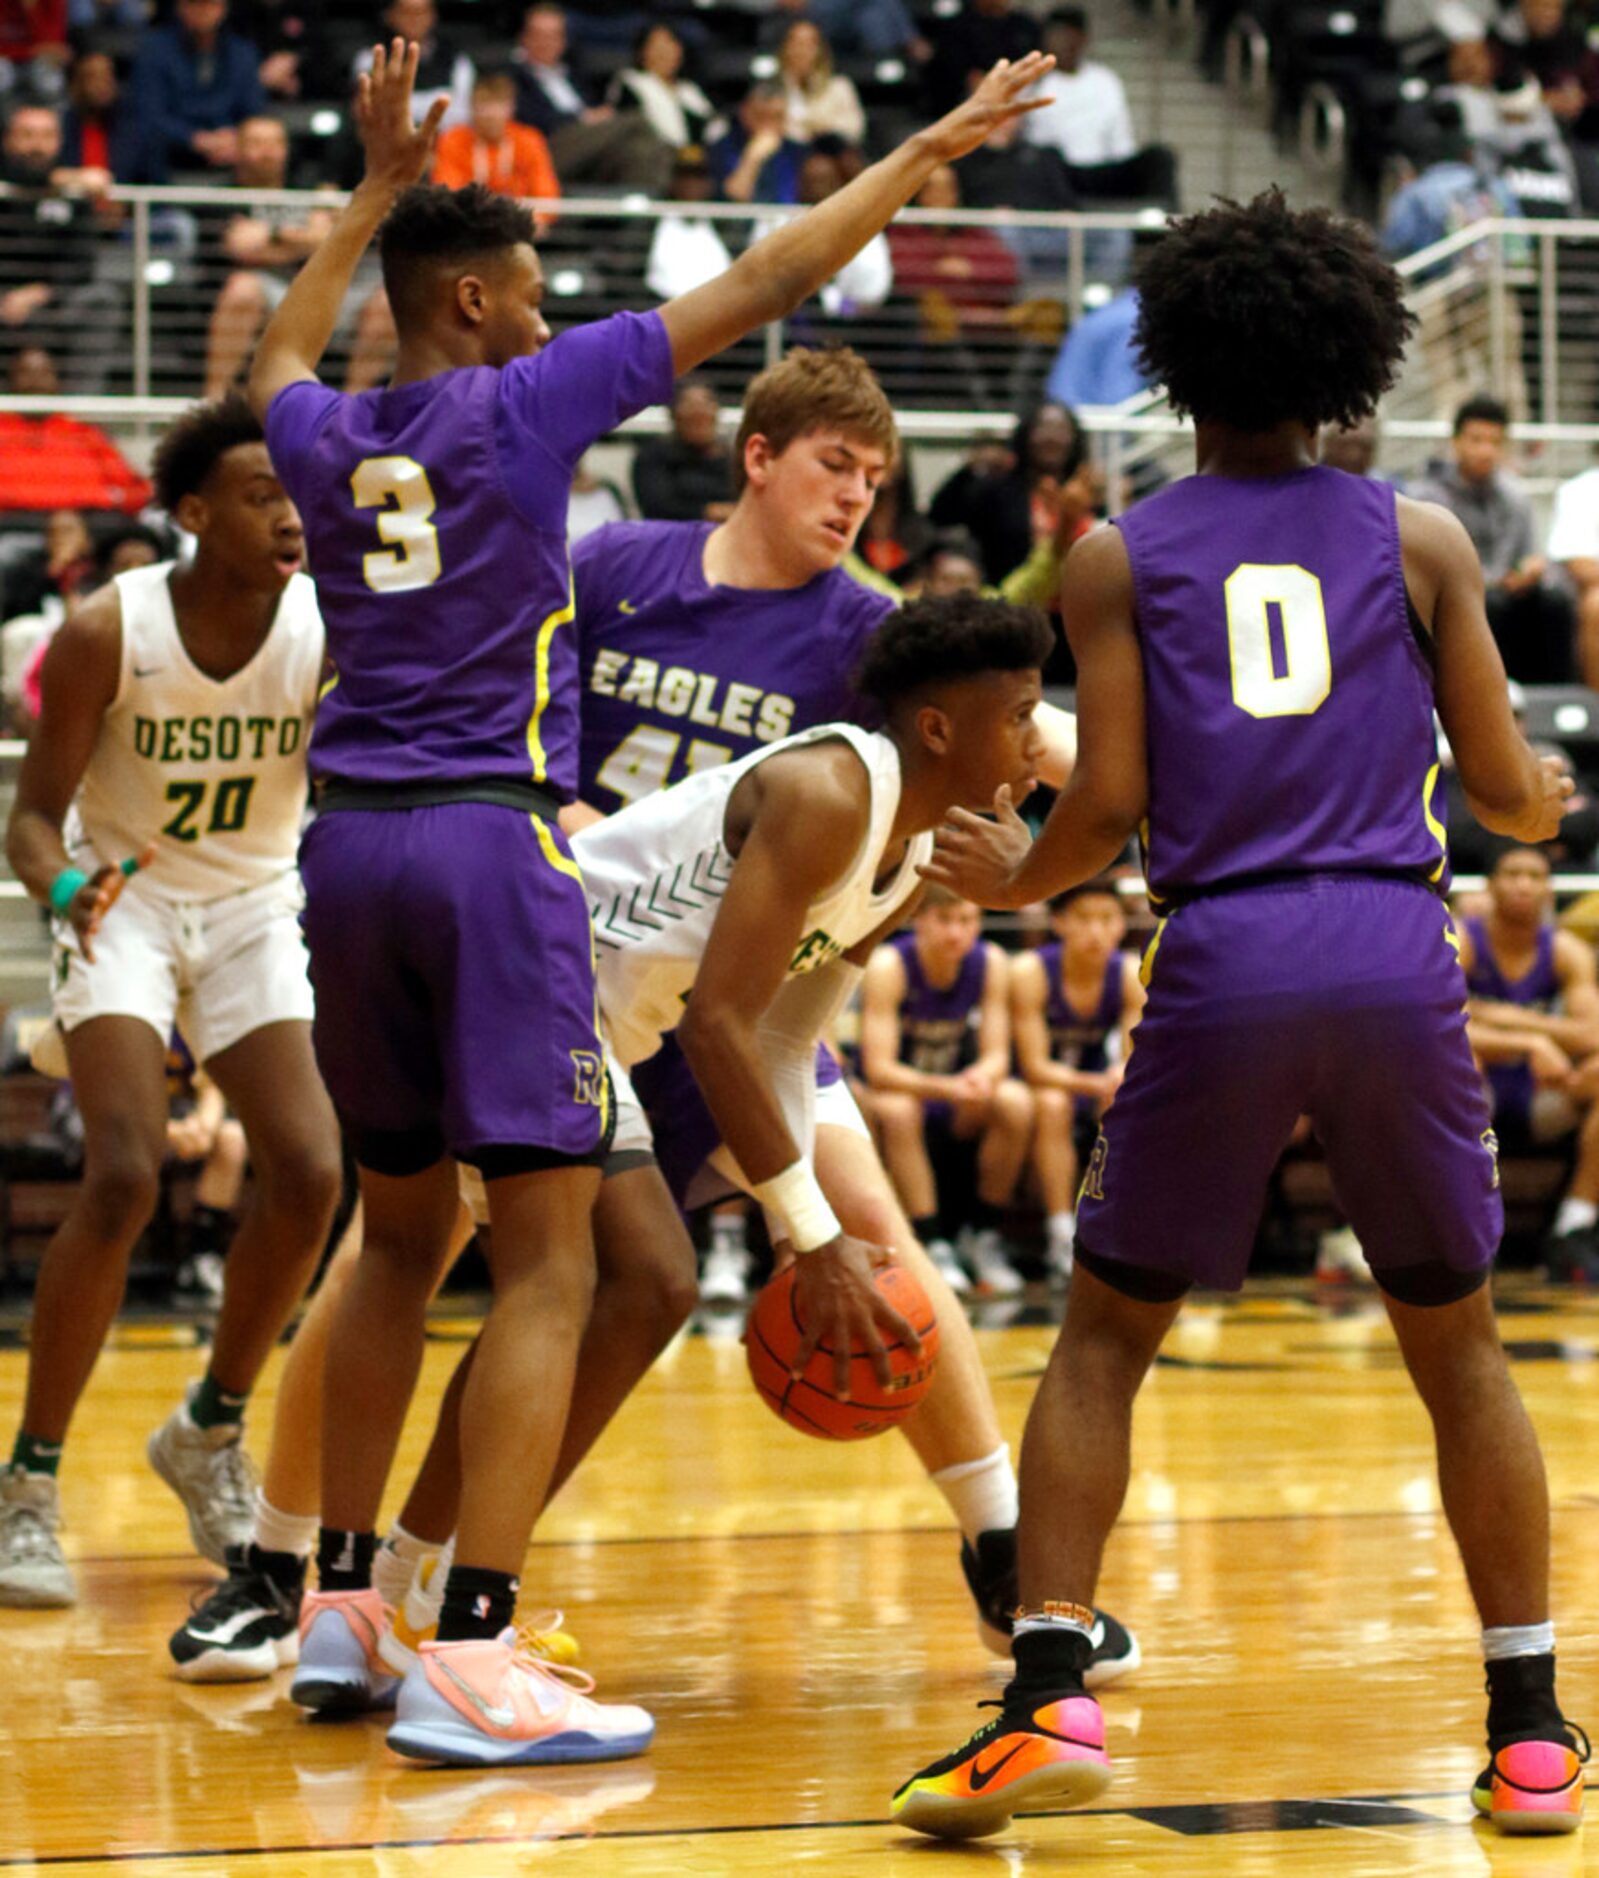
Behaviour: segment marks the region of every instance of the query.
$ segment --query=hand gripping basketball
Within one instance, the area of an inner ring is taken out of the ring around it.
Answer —
[[[893,1262],[890,1250],[841,1234],[837,1240],[798,1257],[794,1282],[795,1305],[804,1332],[793,1362],[793,1374],[800,1377],[819,1345],[826,1343],[833,1353],[836,1394],[847,1402],[850,1390],[850,1351],[857,1347],[868,1356],[881,1387],[889,1387],[893,1371],[884,1341],[903,1343],[913,1354],[920,1354],[921,1342],[914,1328],[878,1291],[872,1281],[872,1266]]]

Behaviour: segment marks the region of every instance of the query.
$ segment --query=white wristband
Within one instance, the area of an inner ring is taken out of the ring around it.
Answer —
[[[839,1237],[842,1229],[818,1183],[812,1167],[801,1159],[770,1179],[753,1187],[753,1196],[770,1212],[775,1212],[787,1221],[789,1238],[797,1253],[812,1251]]]

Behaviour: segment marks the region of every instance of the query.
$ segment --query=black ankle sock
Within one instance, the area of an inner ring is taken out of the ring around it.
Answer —
[[[209,1254],[225,1255],[229,1243],[232,1217],[228,1211],[202,1204],[195,1204],[190,1215],[188,1241],[188,1251],[191,1258]]]
[[[924,1246],[941,1236],[938,1216],[934,1214],[910,1221],[913,1233],[918,1242]]]
[[[1004,1207],[984,1200],[979,1196],[974,1196],[970,1210],[970,1222],[975,1231],[997,1231],[1001,1229],[1004,1213]]]
[[[308,1561],[296,1553],[267,1551],[252,1542],[246,1549],[245,1562],[249,1569],[268,1578],[281,1590],[291,1596],[297,1597],[303,1592]]]
[[[1570,1741],[1555,1692],[1555,1655],[1550,1652],[1490,1661],[1486,1664],[1486,1684],[1489,1697],[1487,1732],[1491,1751],[1521,1740]]]
[[[447,1582],[436,1635],[441,1642],[495,1638],[513,1621],[520,1581],[511,1574],[456,1564],[452,1565]]]
[[[1083,1678],[1092,1656],[1092,1641],[1080,1631],[1060,1624],[1021,1633],[1012,1642],[1016,1672],[1005,1693],[1006,1706],[1025,1705],[1042,1697],[1077,1696],[1085,1693]]]
[[[370,1589],[372,1563],[377,1543],[376,1533],[324,1528],[320,1528],[317,1559],[319,1589],[326,1592]]]

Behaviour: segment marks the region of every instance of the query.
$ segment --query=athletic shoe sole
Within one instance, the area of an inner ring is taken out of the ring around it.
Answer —
[[[347,1716],[391,1709],[395,1706],[399,1683],[397,1678],[383,1678],[376,1682],[366,1675],[344,1676],[336,1670],[319,1670],[295,1678],[289,1690],[291,1702],[313,1713],[326,1716]]]
[[[456,1728],[445,1722],[419,1723],[398,1722],[389,1730],[386,1744],[400,1756],[419,1761],[456,1765],[479,1766],[597,1763],[631,1758],[647,1751],[653,1739],[654,1729],[634,1735],[600,1739],[579,1731],[531,1740],[507,1740],[481,1733],[464,1724]]]
[[[1083,1759],[1057,1763],[1018,1777],[984,1798],[963,1798],[922,1790],[913,1792],[893,1814],[894,1823],[934,1837],[955,1840],[985,1837],[1003,1830],[1017,1813],[1042,1812],[1079,1807],[1097,1797],[1111,1781],[1111,1769],[1101,1762]]]
[[[52,1583],[34,1582],[16,1582],[0,1583],[0,1607],[24,1609],[63,1609],[75,1607],[79,1599],[75,1583],[69,1578]]]
[[[178,1680],[200,1684],[229,1684],[267,1679],[280,1669],[297,1664],[299,1656],[298,1632],[291,1632],[283,1638],[267,1641],[248,1650],[231,1650],[223,1646],[216,1646],[185,1662],[174,1661],[174,1675]]]

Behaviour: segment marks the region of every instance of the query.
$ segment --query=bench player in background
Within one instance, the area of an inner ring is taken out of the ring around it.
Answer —
[[[59,1546],[56,1471],[70,1420],[121,1300],[130,1252],[154,1210],[167,1137],[166,1049],[175,1024],[244,1127],[255,1178],[254,1198],[233,1242],[208,1369],[148,1445],[151,1462],[184,1501],[195,1546],[216,1563],[250,1532],[252,1484],[240,1440],[245,1400],[314,1269],[340,1192],[339,1131],[311,1055],[312,998],[297,917],[301,901],[294,859],[306,800],[306,753],[324,658],[323,628],[303,563],[303,532],[247,404],[235,397],[182,417],[157,449],[155,479],[159,501],[198,542],[194,560],[122,573],[59,630],[43,665],[43,712],[23,764],[7,837],[8,859],[32,895],[55,909],[54,1008],[84,1129],[85,1172],[70,1213],[46,1250],[35,1295],[22,1426],[0,1486],[0,1604],[72,1604],[75,1580]]]

